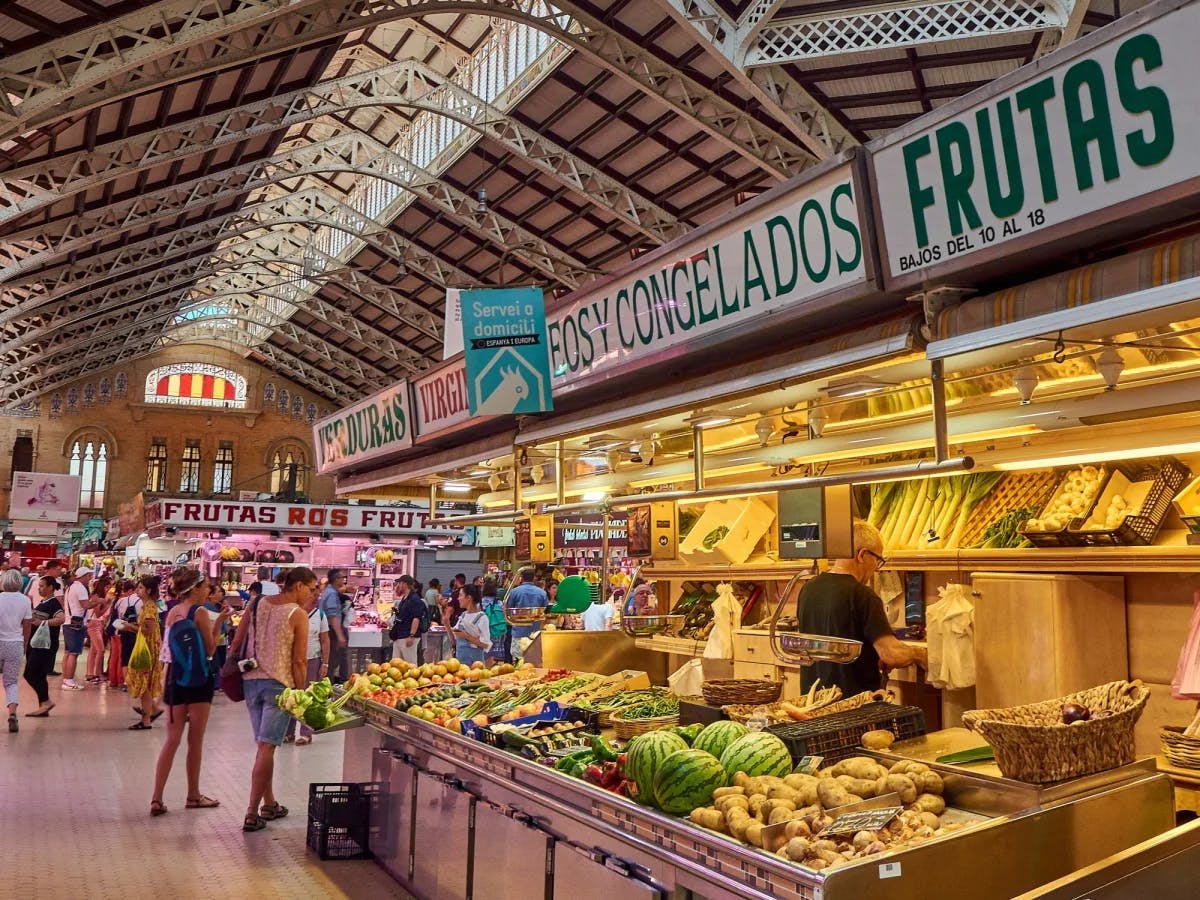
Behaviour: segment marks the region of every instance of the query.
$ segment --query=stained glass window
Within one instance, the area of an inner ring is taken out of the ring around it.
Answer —
[[[145,389],[145,402],[166,404],[242,408],[246,405],[247,385],[244,377],[228,369],[203,363],[188,363],[163,366],[153,370],[147,375]]]

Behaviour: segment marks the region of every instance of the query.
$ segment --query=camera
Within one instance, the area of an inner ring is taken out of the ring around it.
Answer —
[[[237,664],[240,672],[245,673],[254,670],[258,668],[257,660],[252,658],[248,658],[239,661]]]

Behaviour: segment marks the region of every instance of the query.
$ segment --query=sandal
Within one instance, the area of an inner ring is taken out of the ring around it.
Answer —
[[[220,801],[202,795],[196,799],[188,798],[186,801],[185,808],[190,809],[206,809],[219,807]]]
[[[143,708],[139,706],[135,706],[131,709],[138,715],[144,715]]]
[[[244,819],[243,832],[254,832],[262,830],[266,828],[266,820],[260,816],[252,814],[247,814]]]
[[[164,714],[164,710],[160,710],[155,713],[150,717],[150,721],[153,722],[157,720],[160,716]]]
[[[150,813],[152,817],[157,817],[166,814],[168,810],[162,802],[156,800],[151,802],[150,809]]]
[[[25,714],[26,717],[47,717],[56,704],[51,704],[48,706],[39,708],[37,711]]]
[[[271,805],[264,805],[260,810],[260,817],[265,820],[269,821],[282,818],[288,815],[289,810],[284,806],[277,802]]]
[[[141,721],[138,721],[128,727],[128,730],[151,730],[151,726]]]

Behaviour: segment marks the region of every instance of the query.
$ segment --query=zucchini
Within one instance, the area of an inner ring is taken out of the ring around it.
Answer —
[[[944,755],[936,758],[937,763],[949,765],[962,765],[972,763],[990,761],[995,759],[993,747],[987,745]]]

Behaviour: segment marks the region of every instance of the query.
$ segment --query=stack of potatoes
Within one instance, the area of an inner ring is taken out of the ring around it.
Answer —
[[[919,843],[956,828],[942,823],[940,816],[945,809],[942,777],[923,763],[901,760],[889,769],[870,757],[851,757],[813,775],[792,774],[785,777],[734,775],[733,786],[715,789],[712,806],[695,809],[689,818],[697,825],[724,833],[752,846],[763,848],[762,829],[782,822],[788,842],[778,855],[818,871],[900,847]],[[819,834],[834,821],[827,811],[889,793],[897,793],[906,810],[881,830],[822,839]]]

